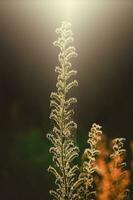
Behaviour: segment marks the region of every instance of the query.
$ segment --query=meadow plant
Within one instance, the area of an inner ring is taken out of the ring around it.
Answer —
[[[79,148],[76,146],[75,139],[76,138],[75,131],[77,128],[77,124],[73,120],[74,115],[73,104],[77,102],[76,98],[70,96],[69,92],[73,87],[78,86],[77,80],[73,80],[73,76],[77,75],[77,71],[73,69],[70,60],[72,57],[76,57],[77,55],[75,47],[70,45],[73,41],[73,33],[71,30],[71,24],[67,22],[63,22],[60,28],[56,28],[56,32],[59,36],[57,40],[53,44],[58,47],[59,47],[60,51],[58,57],[59,65],[55,67],[55,71],[57,75],[56,91],[51,93],[50,97],[51,99],[50,103],[51,111],[50,118],[53,123],[52,131],[46,135],[51,142],[52,146],[49,151],[52,155],[53,165],[48,167],[48,171],[54,174],[55,178],[55,188],[50,191],[50,195],[51,194],[54,200],[91,200],[95,198],[94,193],[95,195],[94,180],[94,175],[98,168],[96,160],[100,152],[98,148],[98,145],[101,140],[102,135],[101,126],[95,123],[93,124],[89,133],[89,137],[87,141],[88,145],[88,148],[86,148],[82,156],[82,163],[80,167],[75,163],[75,158],[79,156]],[[122,156],[125,151],[122,147],[123,147],[123,139],[118,139],[113,140],[113,149],[114,151],[111,157],[113,161],[113,165],[111,173],[113,173],[118,168],[123,168],[125,164],[122,160],[123,156]],[[119,198],[120,200],[124,199],[125,187],[121,193]],[[118,199],[117,196],[113,196],[113,199]],[[116,186],[118,180],[116,178]],[[120,174],[123,175],[124,171]]]
[[[128,170],[126,168],[126,164],[124,160],[125,158],[125,150],[123,147],[124,143],[123,143],[125,139],[123,138],[117,138],[112,141],[113,148],[113,152],[110,156],[112,149],[107,143],[105,136],[102,139],[98,148],[101,153],[99,155],[96,162],[98,167],[97,170],[97,175],[95,175],[95,180],[97,191],[97,200],[111,200],[116,199],[120,200],[127,199],[129,190],[128,192],[127,188],[130,182],[130,174]]]
[[[80,173],[78,179],[75,183],[74,186],[76,187],[77,199],[87,200],[90,199],[92,200],[95,195],[95,191],[93,188],[93,184],[94,180],[93,176],[97,169],[96,158],[99,153],[100,153],[98,149],[97,149],[99,141],[101,140],[102,131],[101,130],[101,126],[100,126],[95,123],[92,126],[90,131],[89,131],[87,143],[88,143],[89,147],[85,149],[85,150],[82,157],[83,162],[82,164]]]
[[[129,190],[127,188],[129,184],[129,172],[124,168],[126,167],[125,156],[126,150],[124,148],[124,144],[125,138],[116,138],[112,141],[113,145],[113,153],[111,154],[112,162],[113,165],[110,167],[110,171],[112,179],[112,184],[110,190],[110,199],[112,200],[117,198],[119,200],[127,199],[128,197]]]
[[[56,92],[52,92],[50,97],[51,97],[50,107],[52,108],[50,116],[50,119],[54,121],[54,125],[53,129],[51,133],[47,135],[51,141],[53,145],[50,149],[50,153],[53,153],[53,162],[55,163],[55,167],[50,166],[48,170],[54,174],[56,178],[55,184],[57,185],[56,191],[52,190],[50,192],[54,197],[56,199],[61,200],[65,200],[72,199],[72,187],[75,182],[76,171],[78,170],[78,166],[71,163],[78,156],[79,148],[74,144],[73,134],[72,134],[77,127],[77,124],[73,120],[74,111],[71,105],[77,102],[76,98],[70,97],[68,96],[69,90],[73,87],[78,85],[78,82],[76,80],[70,81],[71,77],[76,75],[77,71],[73,70],[70,61],[71,58],[77,56],[76,49],[70,45],[73,40],[73,34],[71,30],[71,24],[69,23],[63,22],[61,28],[56,28],[56,33],[59,34],[59,38],[54,43],[54,45],[60,48],[60,52],[58,56],[59,66],[56,66],[55,71],[58,74],[57,79],[57,85],[56,83],[57,90]]]

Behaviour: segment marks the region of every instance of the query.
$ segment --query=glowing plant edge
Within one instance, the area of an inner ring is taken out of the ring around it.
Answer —
[[[56,33],[60,35],[57,40],[53,44],[59,48],[60,52],[58,56],[59,64],[60,65],[55,67],[55,71],[58,75],[57,76],[57,81],[56,85],[57,91],[51,93],[50,97],[51,99],[50,103],[51,111],[50,118],[53,122],[54,125],[52,129],[52,132],[47,134],[48,139],[50,140],[53,145],[50,149],[49,152],[53,154],[53,160],[54,166],[49,166],[48,171],[55,175],[55,180],[56,190],[50,190],[50,194],[57,200],[85,200],[92,199],[92,195],[96,193],[93,188],[93,175],[97,168],[96,163],[96,156],[100,153],[97,149],[98,142],[101,140],[102,131],[100,126],[94,123],[91,128],[87,142],[89,146],[84,152],[83,157],[83,162],[79,173],[79,166],[73,164],[74,159],[79,156],[79,148],[75,145],[75,141],[73,133],[74,130],[77,129],[77,124],[73,120],[74,110],[72,109],[72,105],[77,102],[77,99],[73,97],[68,97],[69,90],[74,87],[79,85],[78,84],[77,80],[70,81],[72,77],[76,75],[77,71],[73,70],[70,60],[72,57],[76,57],[77,55],[75,47],[69,45],[73,42],[73,33],[71,30],[71,24],[67,22],[62,22],[61,27],[56,29]],[[114,152],[111,156],[114,160],[116,155],[115,146],[116,145],[115,141],[120,141],[120,147],[123,146],[123,138],[116,138],[114,141],[114,145],[113,148]],[[117,153],[120,154],[126,151],[123,149],[118,149]]]
[[[73,70],[70,61],[71,58],[77,56],[76,50],[74,46],[69,46],[73,40],[73,34],[71,30],[71,23],[63,22],[61,27],[56,29],[56,33],[59,34],[59,38],[54,42],[54,45],[60,48],[60,52],[58,56],[59,66],[56,66],[55,71],[58,74],[56,88],[57,86],[57,91],[51,93],[51,99],[50,106],[52,107],[50,117],[50,119],[54,121],[54,126],[51,134],[48,134],[48,137],[51,141],[53,145],[50,149],[50,153],[53,153],[53,162],[55,163],[55,167],[50,166],[48,170],[54,174],[56,178],[55,184],[57,185],[57,190],[50,190],[50,194],[54,196],[55,199],[65,200],[69,199],[73,199],[72,194],[72,187],[75,181],[76,175],[76,171],[78,170],[78,166],[71,163],[78,156],[79,148],[75,146],[74,141],[72,135],[72,131],[77,128],[77,124],[73,120],[74,111],[72,108],[72,104],[77,102],[77,99],[72,97],[68,98],[68,93],[71,88],[78,85],[78,83],[76,80],[72,81],[69,81],[72,76],[76,75],[77,71]]]

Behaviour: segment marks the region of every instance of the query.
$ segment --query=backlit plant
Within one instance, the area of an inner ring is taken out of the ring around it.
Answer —
[[[77,55],[75,47],[70,45],[73,41],[73,34],[71,30],[71,24],[67,22],[63,22],[60,28],[56,28],[56,32],[59,36],[57,40],[54,43],[55,46],[59,47],[60,51],[58,57],[59,65],[55,67],[55,71],[57,75],[56,91],[51,93],[51,99],[50,103],[51,111],[50,118],[53,123],[52,132],[47,134],[48,139],[50,140],[53,146],[50,148],[49,152],[52,153],[53,163],[47,170],[55,175],[55,189],[50,190],[50,195],[51,194],[54,200],[91,200],[95,198],[94,180],[94,175],[98,168],[96,160],[100,152],[98,148],[99,141],[101,141],[102,132],[100,126],[94,123],[91,128],[87,142],[89,146],[85,150],[82,157],[82,163],[79,167],[75,162],[75,158],[79,156],[79,149],[75,143],[75,131],[77,128],[77,124],[73,120],[74,112],[73,108],[73,104],[77,102],[76,98],[70,96],[69,92],[73,87],[78,86],[77,80],[73,80],[73,78],[77,73],[72,67],[70,60],[72,57],[76,57]],[[125,164],[120,160],[118,160],[125,151],[125,150],[120,148],[123,147],[122,139],[117,138],[113,141],[114,145],[113,147],[114,151],[110,158],[114,161],[115,168],[118,164],[120,168]],[[125,199],[123,193],[121,199]]]

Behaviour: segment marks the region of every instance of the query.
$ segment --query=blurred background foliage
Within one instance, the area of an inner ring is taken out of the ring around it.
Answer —
[[[25,198],[34,199],[43,199],[47,196],[48,199],[48,190],[50,182],[50,177],[47,172],[47,168],[51,161],[50,156],[48,152],[49,146],[48,142],[40,130],[33,130],[26,133],[17,133],[16,137],[12,138],[13,142],[9,141],[12,140],[6,134],[6,140],[1,139],[0,145],[1,159],[2,160],[1,165],[1,181],[0,179],[1,185],[1,194],[3,197],[3,199],[27,199]]]

